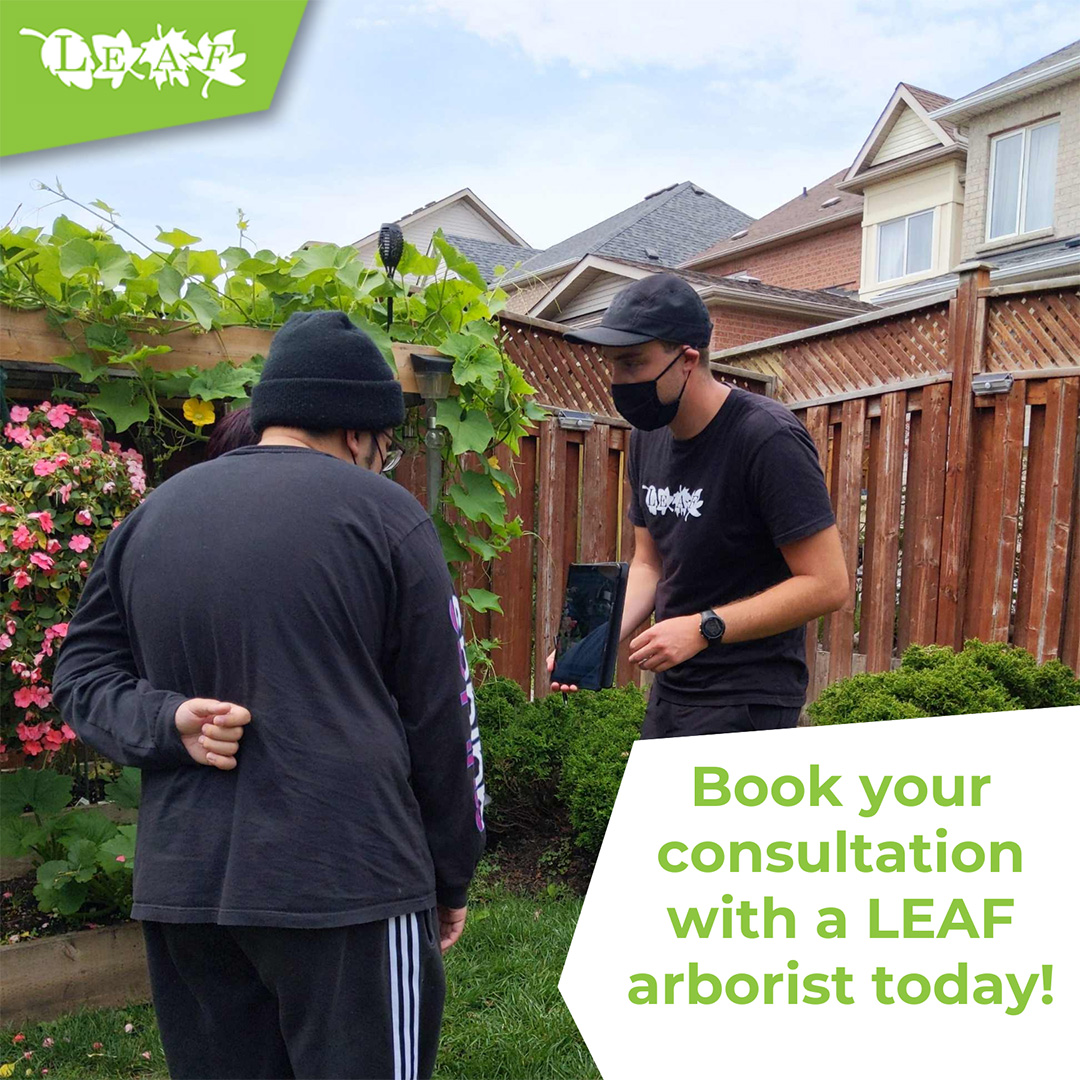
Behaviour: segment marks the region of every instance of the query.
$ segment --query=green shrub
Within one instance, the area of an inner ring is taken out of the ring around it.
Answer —
[[[828,686],[808,709],[814,725],[821,725],[1018,710],[1080,704],[1080,681],[1065,665],[1055,660],[1039,665],[1029,652],[1000,642],[986,643],[971,639],[959,653],[947,647],[911,645],[903,654],[901,666],[896,671],[857,675]]]
[[[562,770],[560,795],[569,811],[575,842],[585,850],[595,853],[599,850],[633,743],[638,739],[647,701],[639,688],[628,686],[592,694],[577,694],[565,708],[573,715],[574,732]]]
[[[576,845],[594,854],[599,848],[632,744],[638,736],[645,709],[645,697],[636,687],[574,694],[565,702],[557,693],[531,703],[517,684],[504,678],[487,679],[477,690],[478,721],[483,745],[487,791],[491,800],[486,813],[493,834],[535,830],[541,821],[550,826],[561,818],[571,824]]]

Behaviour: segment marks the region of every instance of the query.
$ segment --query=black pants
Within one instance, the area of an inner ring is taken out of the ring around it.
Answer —
[[[676,737],[795,727],[801,711],[800,707],[788,707],[760,704],[721,706],[687,706],[666,701],[653,694],[650,698],[641,733],[641,739]]]
[[[430,910],[365,924],[329,929],[300,929],[144,922],[153,1000],[172,1080],[292,1080],[296,1078],[347,1080],[407,1080],[430,1077],[435,1065],[445,990],[436,911]]]

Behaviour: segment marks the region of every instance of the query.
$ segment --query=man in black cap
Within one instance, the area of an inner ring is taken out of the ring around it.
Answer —
[[[568,340],[599,345],[612,370],[612,394],[617,409],[633,426],[628,463],[635,542],[622,628],[624,639],[655,611],[656,623],[631,642],[631,661],[656,675],[642,732],[643,738],[706,734],[796,726],[806,693],[805,623],[840,606],[848,593],[848,576],[828,494],[813,441],[799,422],[777,401],[717,382],[708,365],[711,319],[696,290],[677,275],[665,273],[645,277],[617,294],[598,327],[566,334]]]
[[[405,416],[401,389],[375,345],[340,312],[296,313],[276,335],[252,401],[251,422],[262,440],[180,473],[157,489],[110,537],[92,570],[58,662],[53,690],[67,722],[101,754],[144,770],[132,915],[143,921],[156,1011],[172,1077],[428,1077],[433,1070],[445,991],[441,954],[458,939],[466,917],[466,891],[483,844],[483,768],[460,611],[432,522],[413,496],[381,475],[397,459],[391,436]]]

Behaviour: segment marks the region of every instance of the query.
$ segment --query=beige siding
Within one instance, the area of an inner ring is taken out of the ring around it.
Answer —
[[[920,150],[939,145],[940,141],[921,118],[909,107],[904,107],[870,165],[878,165]]]
[[[569,322],[591,314],[605,311],[616,293],[633,282],[622,275],[603,273],[572,297],[562,297],[558,307],[544,312],[544,317],[556,322]]]
[[[919,171],[868,186],[864,192],[863,247],[860,299],[870,302],[882,291],[949,272],[960,260],[961,232],[964,209],[964,190],[960,183],[962,163],[952,160],[927,166]],[[935,211],[932,245],[932,262],[928,270],[879,283],[877,279],[878,244],[878,226],[882,223],[931,209]]]
[[[972,119],[967,131],[969,141],[962,253],[963,260],[973,259],[984,253],[991,254],[995,248],[1023,243],[1026,237],[1014,237],[995,244],[986,242],[986,219],[990,162],[990,141],[994,135],[1057,115],[1060,123],[1054,205],[1054,225],[1046,237],[1062,238],[1080,233],[1080,79]],[[1039,232],[1032,239],[1045,235]]]
[[[403,224],[402,231],[405,239],[423,253],[428,251],[433,234],[441,228],[444,234],[505,243],[511,242],[508,238],[494,228],[461,199],[414,222]],[[377,239],[358,247],[361,259],[366,266],[374,267]]]

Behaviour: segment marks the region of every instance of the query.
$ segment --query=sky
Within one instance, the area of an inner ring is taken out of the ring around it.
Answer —
[[[84,220],[86,216],[32,186],[33,179],[59,180],[79,201],[103,200],[120,211],[123,225],[149,242],[158,228],[182,227],[218,250],[236,242],[236,213],[242,207],[255,245],[288,254],[309,239],[349,244],[424,204],[468,186],[533,247],[547,247],[671,184],[690,180],[749,215],[760,216],[851,163],[900,80],[955,98],[1080,38],[1080,4],[1070,0],[1018,4],[1015,0],[771,0],[767,3],[721,0],[429,0],[418,2],[311,0],[272,107],[264,113],[6,158],[0,164],[0,221],[48,227],[59,211]]]

